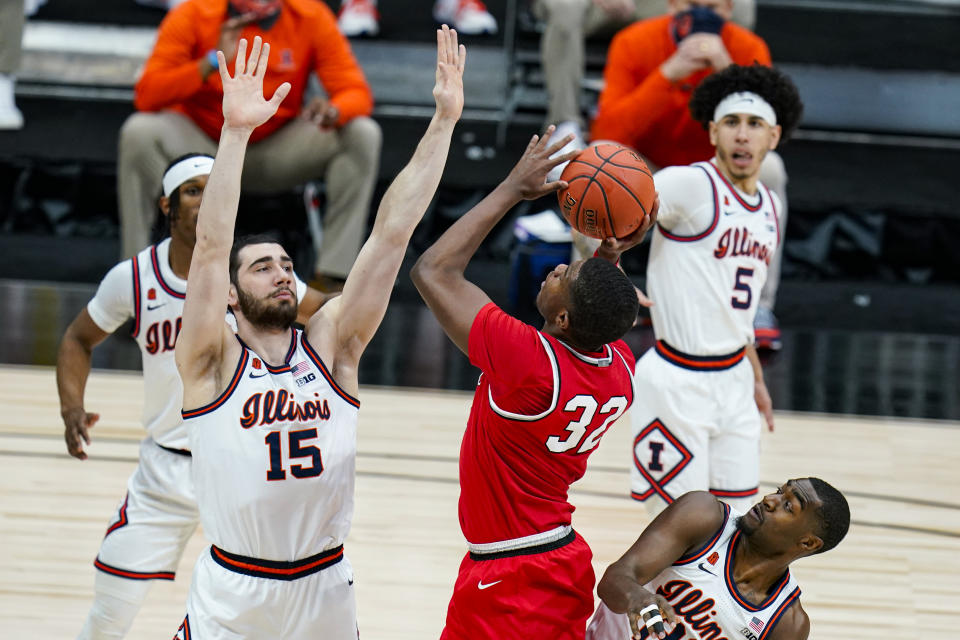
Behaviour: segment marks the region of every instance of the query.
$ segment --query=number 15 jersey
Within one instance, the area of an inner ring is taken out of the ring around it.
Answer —
[[[291,561],[305,558],[341,544],[349,531],[353,513],[357,423],[359,402],[339,388],[301,330],[292,329],[290,346],[283,365],[271,367],[244,344],[234,375],[222,395],[207,406],[182,412],[194,455],[192,470],[202,526],[209,541],[228,552],[266,560]]]
[[[683,353],[702,356],[732,353],[753,340],[753,322],[767,270],[780,241],[780,232],[777,213],[779,206],[776,196],[758,181],[758,194],[750,196],[734,187],[712,162],[700,162],[689,166],[667,167],[653,176],[661,199],[658,223],[652,237],[647,273],[648,295],[655,304],[650,310],[656,337]]]
[[[479,310],[469,335],[469,361],[482,370],[461,447],[459,519],[463,533],[470,543],[482,544],[524,537],[570,524],[574,508],[567,499],[568,487],[585,473],[588,454],[595,450],[607,429],[624,413],[634,399],[631,375],[635,358],[622,340],[605,346],[598,353],[582,352],[518,320],[491,303]]]

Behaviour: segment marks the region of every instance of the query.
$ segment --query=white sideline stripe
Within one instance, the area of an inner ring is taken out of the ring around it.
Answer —
[[[47,51],[66,52],[78,54],[95,54],[137,57],[145,59],[152,50],[156,36],[156,29],[148,27],[131,27],[69,23],[59,23],[31,20],[26,22],[23,38],[23,47],[25,51]]]

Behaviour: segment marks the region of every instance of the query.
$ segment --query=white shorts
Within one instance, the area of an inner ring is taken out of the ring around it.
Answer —
[[[631,640],[632,634],[627,614],[614,613],[601,601],[589,623],[586,632],[585,640]]]
[[[149,437],[141,442],[139,464],[128,481],[127,493],[118,510],[111,519],[94,565],[97,569],[106,573],[130,579],[160,579],[173,580],[186,544],[198,525],[199,517],[191,476],[191,456],[162,448]]]
[[[659,341],[657,346],[647,351],[636,365],[634,380],[635,396],[631,411],[633,434],[633,464],[631,468],[631,496],[638,501],[655,500],[654,508],[661,508],[687,492],[695,490],[707,490],[735,506],[750,506],[758,492],[759,454],[762,420],[754,398],[754,382],[752,366],[742,352],[714,357],[693,357],[680,353]]]
[[[174,639],[184,640],[239,639],[262,640],[303,640],[321,638],[325,640],[358,640],[352,566],[339,546],[336,550],[294,563],[265,561],[227,554],[212,545],[202,552],[196,563],[187,603],[187,614]],[[311,567],[303,577],[293,577],[290,572],[304,566]],[[283,579],[262,576],[269,572],[287,576]],[[228,564],[239,568],[227,568]]]

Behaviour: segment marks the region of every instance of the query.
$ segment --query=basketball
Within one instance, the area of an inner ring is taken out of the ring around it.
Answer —
[[[562,172],[561,179],[568,183],[568,187],[559,191],[558,196],[562,215],[570,225],[584,235],[599,239],[610,237],[622,238],[628,236],[642,224],[644,216],[652,209],[656,194],[651,172],[642,158],[629,148],[614,143],[603,143],[585,149],[572,159]]]

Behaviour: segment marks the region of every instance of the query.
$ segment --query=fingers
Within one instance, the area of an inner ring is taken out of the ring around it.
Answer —
[[[765,418],[767,423],[768,431],[773,433],[775,430],[774,418],[772,410],[768,408],[764,413]]]
[[[580,154],[580,150],[574,149],[565,153],[555,157],[549,158],[550,168],[571,160]],[[551,155],[551,150],[547,150],[547,156]]]
[[[218,69],[222,82],[225,83],[230,79],[229,73],[227,69],[227,64],[224,52],[218,50],[216,53],[218,61]]]
[[[264,43],[262,47],[262,52],[257,63],[255,72],[255,76],[259,78],[263,78],[266,72],[268,64],[270,49],[269,43]],[[255,47],[256,45],[256,40],[260,40],[258,36],[255,40]]]
[[[447,58],[446,37],[447,39],[446,30],[447,26],[443,24],[443,28],[437,30],[437,60],[438,64],[447,64],[448,62]]]
[[[459,62],[458,58],[459,48],[457,32],[445,26],[448,34],[447,42],[448,52],[448,59],[449,63],[455,66],[459,66]]]
[[[264,44],[262,40],[259,36],[256,36],[253,41],[250,53],[247,60],[245,71],[248,75],[256,75],[259,68],[259,62]]]
[[[289,93],[291,89],[291,85],[289,82],[285,82],[279,86],[270,100],[270,103],[276,110],[279,106]]]
[[[241,38],[238,44],[237,53],[235,61],[234,78],[244,73],[246,68],[246,58],[247,42],[245,38]]]
[[[457,67],[461,77],[465,68],[466,52],[466,47],[462,44],[460,44],[458,50],[459,58]]]

